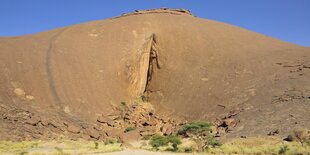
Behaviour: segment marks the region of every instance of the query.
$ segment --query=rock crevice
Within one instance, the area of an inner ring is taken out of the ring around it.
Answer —
[[[155,34],[151,34],[151,35],[147,40],[142,46],[142,48],[138,50],[138,55],[137,53],[138,60],[133,66],[133,71],[130,75],[131,84],[132,86],[130,91],[133,93],[132,96],[135,99],[140,97],[144,95],[144,93],[149,90],[147,90],[148,86],[151,81],[156,70],[160,69],[160,66],[158,58],[158,52]]]

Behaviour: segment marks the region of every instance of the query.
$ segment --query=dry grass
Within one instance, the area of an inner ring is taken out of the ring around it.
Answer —
[[[294,154],[310,154],[310,144],[305,143],[304,145],[298,142],[287,142],[275,137],[269,137],[256,137],[244,139],[240,138],[234,139],[227,142],[220,146],[216,147],[211,147],[204,151],[206,152],[199,154],[234,154],[285,154],[289,155]],[[188,139],[182,139],[182,144],[178,145],[178,150],[175,152],[195,152],[199,149],[197,145],[192,139],[186,138]],[[172,149],[171,145],[159,147],[158,150],[156,150],[148,144],[148,141],[143,141],[145,142],[140,144],[140,147],[135,148],[145,149],[151,151],[158,151],[163,152],[168,151]]]
[[[101,142],[96,143],[91,141],[74,141],[65,140],[61,141],[51,141],[47,142],[41,141],[25,141],[21,142],[1,141],[0,144],[0,154],[10,153],[15,154],[44,155],[63,155],[70,154],[74,155],[83,154],[92,154],[108,152],[121,151],[122,148],[120,143],[108,144]],[[241,139],[236,139],[229,141],[218,147],[212,148],[207,149],[205,153],[208,154],[281,154],[310,154],[310,144],[303,144],[296,142],[286,142],[274,137],[257,137],[253,138]],[[182,144],[178,146],[177,152],[190,152],[196,149],[197,147],[193,141],[189,139],[182,139]],[[144,143],[142,143],[136,148],[151,150],[153,150],[151,146],[145,141],[140,141]],[[169,145],[164,147],[160,147],[158,151],[166,151],[173,147]]]
[[[81,140],[77,141],[63,140],[65,141],[51,141],[47,142],[39,141],[25,141],[21,142],[1,141],[0,144],[0,154],[4,154],[9,153],[15,154],[44,155],[42,154],[49,155],[64,155],[69,154],[67,155],[73,154],[71,155],[84,154],[91,154],[107,152],[121,151],[122,150],[121,145],[120,143],[108,144],[103,143],[105,142],[99,142],[85,141]]]
[[[303,146],[301,143],[295,142],[286,142],[274,137],[255,137],[257,138],[237,139],[236,139],[226,143],[219,147],[215,148],[209,148],[206,153],[219,154],[281,154],[279,153],[286,154],[310,154],[310,145],[304,144]]]

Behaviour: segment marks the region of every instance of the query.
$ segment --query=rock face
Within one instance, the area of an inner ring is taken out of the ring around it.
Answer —
[[[0,123],[0,127],[8,133],[20,130],[11,130],[11,127],[18,127],[28,125],[30,129],[35,128],[39,132],[31,135],[46,135],[42,131],[48,127],[48,131],[67,134],[75,138],[78,135],[89,138],[99,139],[112,134],[109,129],[124,131],[128,124],[143,129],[138,132],[142,135],[150,135],[158,132],[168,135],[175,132],[177,124],[186,120],[209,120],[217,124],[216,131],[231,137],[263,135],[276,129],[280,131],[279,136],[284,136],[291,132],[292,128],[303,127],[309,128],[310,108],[310,49],[288,43],[233,26],[218,22],[194,17],[188,10],[168,9],[138,11],[109,19],[80,24],[31,35],[16,37],[0,37],[0,103],[3,111]],[[135,101],[140,98],[152,104],[154,108],[152,112],[147,113],[134,109]],[[119,108],[124,104],[128,106],[127,114]],[[31,118],[30,114],[36,114],[40,120]],[[88,132],[88,129],[95,130],[99,134]],[[20,109],[26,113],[14,112]]]

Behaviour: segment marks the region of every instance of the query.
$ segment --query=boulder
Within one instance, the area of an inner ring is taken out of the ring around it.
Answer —
[[[141,124],[144,126],[151,126],[155,124],[155,122],[150,121],[146,121]]]
[[[138,130],[135,130],[131,131],[121,134],[120,137],[121,142],[129,144],[129,143],[134,142],[140,140],[141,136],[139,131]]]
[[[162,133],[165,135],[171,135],[173,131],[173,126],[170,124],[166,124],[164,125],[163,125],[162,129]]]
[[[267,134],[269,136],[273,136],[277,134],[279,134],[279,130],[277,128],[276,130],[272,131]]]
[[[77,126],[70,124],[69,124],[67,128],[68,131],[72,133],[77,133],[75,134],[80,133],[81,128]]]
[[[36,117],[31,117],[30,119],[26,120],[26,122],[25,123],[30,125],[35,126],[41,121],[40,117],[34,116]]]
[[[284,140],[289,142],[296,141],[298,139],[293,135],[288,135]]]
[[[156,134],[156,132],[152,131],[140,131],[140,135],[144,137],[145,136],[151,136]]]
[[[97,119],[98,122],[103,123],[107,123],[111,121],[108,117],[103,116],[99,116]]]
[[[100,136],[99,132],[93,129],[89,128],[90,129],[87,129],[86,133],[87,131],[87,133],[90,137],[98,140]]]
[[[223,125],[226,126],[235,126],[236,122],[235,119],[231,118],[226,118],[228,119],[223,120]]]
[[[124,131],[123,129],[115,128],[108,128],[110,129],[106,129],[105,131],[107,134],[107,136],[113,138],[118,137],[125,132]]]
[[[116,120],[120,118],[120,115],[107,115],[109,116],[104,116],[106,117],[110,120]]]

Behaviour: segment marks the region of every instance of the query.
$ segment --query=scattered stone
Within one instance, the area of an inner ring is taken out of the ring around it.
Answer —
[[[226,132],[226,128],[222,127],[218,127],[217,134],[225,134]]]
[[[116,120],[120,118],[120,115],[107,115],[109,116],[104,116],[106,117],[110,120]]]
[[[236,122],[235,119],[231,118],[228,118],[224,120],[223,121],[224,126],[234,126]]]
[[[287,138],[283,139],[284,140],[289,142],[296,141],[298,139],[296,137],[292,135],[288,135]]]
[[[87,131],[87,133],[90,137],[98,140],[100,136],[99,132],[93,129],[87,129],[86,133]]]
[[[107,117],[101,116],[100,115],[97,119],[98,122],[103,123],[107,123],[111,121],[111,119],[110,121]]]
[[[71,111],[69,106],[65,106],[63,109],[64,112],[68,114],[71,114]]]
[[[29,125],[35,126],[41,121],[40,117],[33,117],[31,118],[27,120],[26,119],[26,124],[31,124]]]
[[[35,99],[34,96],[30,95],[26,95],[25,98],[29,101],[31,101]]]
[[[155,132],[151,131],[143,131],[139,133],[141,134],[140,135],[144,137],[145,136],[151,136],[157,134]]]
[[[145,122],[141,124],[144,126],[150,126],[154,125],[154,123],[150,121],[145,121]]]
[[[217,127],[215,126],[211,126],[210,128],[210,132],[212,135],[216,134],[217,130]]]
[[[174,127],[170,124],[165,124],[162,128],[162,133],[165,135],[171,135],[173,130],[172,128]]]
[[[14,91],[15,94],[19,96],[25,96],[25,94],[26,94],[24,90],[20,88],[15,88]]]
[[[48,126],[49,122],[49,121],[45,119],[41,119],[41,124],[44,126]]]
[[[94,124],[94,129],[98,131],[102,131],[103,130],[103,126],[102,125]]]
[[[202,81],[206,82],[210,80],[207,78],[201,78],[201,82]]]
[[[56,121],[54,120],[50,120],[48,123],[48,125],[50,125],[54,127],[55,128],[61,127],[62,125]]]
[[[237,109],[230,110],[228,115],[225,117],[230,118],[237,115],[242,112],[243,112],[244,109],[236,108]]]
[[[87,134],[81,134],[80,138],[87,140],[91,139],[89,138],[91,137]]]
[[[111,121],[107,123],[108,126],[113,127],[121,127],[121,126],[120,122],[116,121]]]
[[[72,133],[77,133],[75,134],[80,133],[80,129],[81,131],[80,127],[70,124],[69,124],[67,128],[68,131]]]
[[[107,129],[104,131],[108,134],[106,135],[112,138],[118,137],[119,136],[124,133],[124,130],[123,129],[113,128],[108,128],[110,129]]]
[[[276,130],[272,131],[267,134],[269,136],[273,136],[277,134],[279,134],[279,130],[277,128]]]

